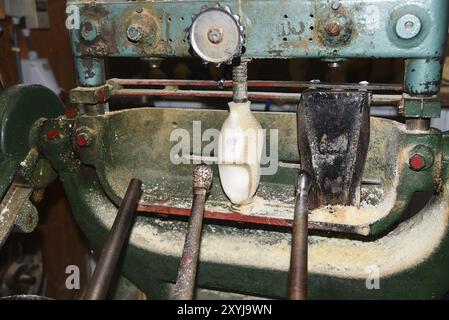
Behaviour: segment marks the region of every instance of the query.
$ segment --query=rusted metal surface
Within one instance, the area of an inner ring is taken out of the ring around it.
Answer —
[[[369,91],[391,91],[402,92],[404,87],[400,84],[376,83],[359,84],[351,83],[333,83],[302,81],[280,81],[258,80],[249,80],[246,85],[250,88],[279,88],[302,89],[306,89],[312,87],[316,89],[331,89],[352,90],[365,89]],[[174,86],[181,87],[185,86],[190,87],[204,87],[229,88],[233,86],[233,81],[231,80],[222,81],[202,80],[188,80],[166,79],[120,79],[114,78],[107,81],[112,85],[129,86]]]
[[[117,264],[119,259],[124,245],[129,236],[132,226],[134,213],[142,193],[142,181],[133,178],[130,182],[127,190],[117,214],[107,240],[103,248],[98,262],[84,298],[87,300],[102,300],[106,299],[110,287],[116,270]]]
[[[23,205],[27,202],[33,191],[33,190],[23,179],[19,177],[15,177],[9,188],[0,203],[0,249],[4,242],[12,230]]]
[[[295,211],[293,224],[292,239],[291,253],[289,275],[289,300],[306,300],[308,293],[308,216],[309,212],[308,207],[308,195],[311,184],[311,176],[305,171],[303,171],[298,174],[297,181]]]
[[[324,91],[312,90],[304,92],[298,108],[297,116],[298,126],[298,145],[301,158],[302,169],[309,171],[312,175],[313,183],[311,198],[311,208],[329,205],[347,205],[360,206],[360,190],[362,175],[368,150],[370,131],[369,100],[367,91]]]
[[[71,90],[70,99],[72,103],[101,104],[113,96],[118,97],[128,96],[133,97],[151,96],[160,97],[167,97],[176,99],[201,97],[218,98],[232,98],[233,96],[231,89],[234,85],[233,81],[217,81],[185,80],[109,79],[106,84],[96,87],[79,87]],[[248,81],[246,86],[255,90],[248,93],[250,99],[256,101],[273,100],[298,103],[301,96],[300,92],[306,89],[311,88],[327,90],[335,89],[342,90],[367,90],[372,92],[371,105],[397,105],[401,100],[402,96],[396,93],[402,92],[402,86],[398,84],[354,84],[344,83],[340,84],[285,81]],[[270,89],[277,90],[273,92],[266,91]],[[282,89],[285,92],[277,91]]]
[[[194,296],[196,276],[199,256],[203,218],[206,196],[211,187],[213,174],[211,168],[206,165],[199,165],[194,168],[193,179],[193,202],[182,255],[176,283],[174,298],[180,300],[192,300]]]
[[[112,91],[112,96],[123,97],[139,97],[148,96],[178,98],[227,98],[231,99],[233,96],[233,91],[192,90],[161,89],[120,89]],[[301,98],[301,94],[293,93],[263,92],[248,92],[248,99],[254,101],[264,101],[269,99],[272,100],[298,103]],[[401,96],[399,95],[378,95],[374,94],[371,101],[371,105],[396,105],[400,102]]]

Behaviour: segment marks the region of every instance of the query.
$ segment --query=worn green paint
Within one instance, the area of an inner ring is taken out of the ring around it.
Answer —
[[[167,153],[174,142],[168,140],[173,127],[188,129],[185,125],[201,119],[203,130],[221,124],[227,113],[218,111],[186,110],[164,110],[145,108],[110,113],[101,116],[72,119],[60,118],[43,124],[40,134],[40,149],[60,176],[66,190],[76,220],[95,248],[100,248],[105,240],[128,180],[135,175],[144,181],[144,202],[150,203],[162,195],[155,187],[159,185],[168,197],[180,199],[189,206],[191,199],[191,165],[172,166]],[[444,232],[441,239],[435,239],[431,252],[424,251],[422,261],[403,268],[396,266],[399,270],[382,278],[381,290],[366,290],[365,281],[350,272],[342,277],[332,273],[342,271],[329,269],[329,273],[310,268],[310,293],[312,298],[437,298],[447,291],[449,284],[446,270],[449,265],[447,227],[448,219],[442,218],[448,214],[446,184],[447,170],[442,150],[446,150],[446,142],[438,131],[422,132],[411,132],[400,129],[390,120],[372,119],[372,133],[365,175],[382,179],[387,191],[389,186],[397,187],[398,197],[395,207],[385,218],[372,225],[372,234],[383,232],[385,236],[365,242],[337,240],[316,235],[311,237],[311,250],[332,241],[342,241],[340,245],[346,247],[348,256],[361,245],[372,245],[382,249],[382,241],[399,242],[433,216],[444,222]],[[199,272],[198,287],[258,296],[281,298],[286,297],[288,262],[288,249],[276,258],[283,262],[283,268],[273,268],[272,263],[248,265],[240,262],[238,258],[232,261],[221,262],[228,253],[220,243],[236,243],[237,239],[242,255],[246,255],[246,244],[257,243],[260,257],[272,254],[283,245],[288,248],[290,234],[287,230],[271,231],[240,227],[205,224],[203,248],[221,246],[219,250],[202,258]],[[170,293],[170,284],[175,280],[186,226],[185,221],[175,221],[139,215],[121,266],[123,274],[152,298],[167,298]],[[295,114],[277,113],[256,113],[265,128],[278,128],[280,141],[279,153],[282,160],[298,161],[295,130]],[[403,223],[410,223],[400,231],[384,232],[400,220],[413,192],[423,190],[442,190],[433,200],[437,203]],[[293,190],[295,169],[281,168],[276,175],[263,177],[260,189],[286,194]],[[434,164],[422,172],[413,171],[407,167],[408,153],[417,146],[427,146],[434,154]],[[89,127],[93,135],[93,144],[81,149],[74,147],[73,131]],[[208,203],[225,198],[216,178]],[[61,139],[45,140],[45,132],[56,127],[61,133]],[[396,186],[393,175],[397,162],[400,169],[400,180]],[[334,265],[333,256],[329,254],[327,264]],[[218,235],[224,238],[219,242],[213,237]],[[157,248],[165,243],[167,250]]]
[[[18,85],[9,88],[1,93],[0,99],[0,196],[3,196],[10,184],[15,174],[21,171],[26,176],[31,173],[33,167],[36,163],[37,159],[24,162],[24,166],[20,167],[19,163],[26,160],[35,143],[33,133],[34,128],[40,118],[54,118],[64,112],[64,106],[57,96],[49,89],[39,85],[33,85],[29,86]],[[35,154],[36,158],[39,154]]]
[[[408,118],[439,118],[441,111],[441,102],[439,98],[435,96],[430,98],[421,96],[417,97],[407,95],[403,97],[403,110],[402,115]]]
[[[145,187],[144,198],[146,203],[188,208],[191,196],[190,190],[192,165],[174,165],[170,159],[171,148],[179,141],[170,141],[170,136],[174,127],[187,130],[192,138],[193,122],[201,119],[201,134],[211,128],[219,129],[227,113],[222,111],[215,111],[159,109],[138,109],[112,113],[97,117],[81,117],[76,120],[71,119],[67,120],[62,119],[48,122],[45,127],[47,131],[57,127],[64,137],[74,137],[73,130],[90,132],[91,144],[83,148],[72,147],[74,138],[49,141],[45,145],[45,149],[50,149],[49,160],[58,171],[69,163],[75,163],[77,156],[83,164],[95,167],[100,183],[108,196],[117,206],[121,201],[121,195],[126,188],[126,181],[136,176],[143,180]],[[441,133],[433,130],[427,133],[403,131],[390,120],[372,119],[371,140],[364,177],[380,179],[383,183],[384,196],[391,192],[398,192],[391,211],[379,214],[378,219],[369,223],[369,234],[373,236],[389,230],[402,216],[414,192],[437,189],[435,182],[441,177]],[[287,113],[256,113],[264,129],[278,129],[279,141],[279,161],[299,163],[295,133],[296,129],[295,115]],[[258,195],[268,200],[276,200],[292,206],[295,169],[280,167],[274,175],[262,176],[261,185]],[[425,146],[434,152],[435,164],[423,171],[416,172],[408,168],[408,160],[410,152],[415,145]],[[229,212],[229,203],[221,189],[217,178],[209,202],[220,208],[222,212]],[[191,139],[186,147],[193,153],[193,144]],[[203,141],[201,146],[201,150],[211,142]],[[267,131],[267,145],[271,133]],[[276,215],[276,208],[269,209]],[[271,152],[268,144],[267,155]],[[218,172],[214,166],[216,177]]]
[[[334,57],[379,57],[420,58],[439,57],[443,55],[446,36],[448,3],[444,0],[435,0],[423,2],[392,0],[372,0],[364,1],[342,0],[337,10],[331,9],[331,2],[323,0],[287,1],[273,1],[249,0],[245,1],[220,1],[220,6],[228,5],[233,12],[240,15],[242,23],[246,28],[246,56],[255,58]],[[110,3],[96,0],[94,4],[81,1],[68,1],[68,5],[78,5],[81,15],[81,23],[94,20],[100,25],[99,36],[93,41],[82,40],[80,29],[71,31],[75,56],[89,56],[104,57],[108,56],[161,57],[190,56],[185,30],[190,27],[192,15],[200,13],[203,5],[213,5],[214,1],[141,1]],[[345,44],[322,42],[321,36],[324,32],[323,20],[327,20],[335,14],[346,16],[353,30],[351,40]],[[157,36],[151,35],[157,42],[147,44],[135,43],[127,39],[126,30],[133,21],[138,21],[140,16],[148,14],[157,21]],[[413,13],[422,20],[422,29],[419,36],[407,41],[398,37],[394,31],[397,19],[405,13]]]
[[[404,86],[407,93],[421,95],[420,94],[430,95],[438,93],[440,85],[444,60],[442,56],[437,58],[417,59],[406,60],[405,67],[406,75],[404,81]]]

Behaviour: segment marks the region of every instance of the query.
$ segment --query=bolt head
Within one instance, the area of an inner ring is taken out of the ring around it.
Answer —
[[[46,135],[48,139],[53,140],[54,140],[60,137],[60,134],[58,130],[54,129],[53,129],[49,131],[48,131]]]
[[[77,108],[73,107],[70,107],[66,109],[65,114],[67,118],[73,118],[77,116],[78,115],[78,111]]]
[[[98,35],[97,29],[94,23],[87,21],[82,24],[80,33],[82,38],[87,41],[93,41]]]
[[[143,29],[140,25],[134,24],[132,24],[128,27],[127,32],[127,36],[129,40],[133,42],[137,42],[141,40],[143,36]]]
[[[219,44],[223,39],[223,30],[219,28],[211,28],[208,32],[208,39],[211,43],[215,44]]]
[[[76,138],[76,143],[78,146],[79,147],[85,147],[89,145],[90,141],[90,140],[89,136],[85,133],[79,133]]]
[[[410,157],[409,162],[409,168],[415,171],[419,171],[425,168],[426,164],[425,158],[421,155],[419,154],[414,154]]]
[[[340,23],[337,20],[333,19],[326,24],[325,29],[326,33],[330,36],[338,36],[340,33],[342,28]]]
[[[417,36],[421,30],[421,20],[416,15],[412,14],[406,14],[401,17],[397,21],[395,29],[396,33],[400,38],[405,39],[411,39]]]

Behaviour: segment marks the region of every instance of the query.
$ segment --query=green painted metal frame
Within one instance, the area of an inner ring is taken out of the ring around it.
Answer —
[[[407,92],[414,94],[435,94],[439,89],[448,23],[449,2],[442,0],[433,0],[424,2],[393,0],[375,0],[363,1],[341,0],[337,9],[332,8],[333,2],[321,0],[310,0],[300,1],[249,0],[245,1],[221,1],[220,5],[228,5],[235,13],[239,14],[246,29],[245,56],[249,58],[309,58],[318,57],[334,60],[359,57],[368,58],[407,58],[404,84]],[[109,3],[104,1],[88,2],[75,0],[68,1],[68,5],[76,6],[80,12],[81,28],[71,30],[72,45],[79,77],[80,85],[92,86],[103,84],[104,69],[100,59],[107,57],[191,57],[186,31],[191,23],[191,16],[199,13],[204,5],[213,5],[213,1],[141,1]],[[396,35],[395,28],[396,23],[403,14],[413,14],[420,18],[422,27],[418,35],[411,39],[405,40]],[[325,31],[325,22],[334,15],[344,16],[351,31],[350,37],[329,37]],[[128,40],[126,34],[127,26],[136,21],[143,24],[148,30],[142,41],[134,42]],[[83,38],[82,33],[87,23],[95,35]]]
[[[437,131],[429,133],[417,133],[406,131],[404,126],[389,120],[372,118],[372,139],[365,172],[368,176],[381,175],[386,193],[390,190],[388,186],[399,192],[394,209],[370,228],[373,235],[380,234],[368,241],[353,240],[316,235],[310,239],[311,264],[311,298],[438,298],[448,289],[449,283],[446,271],[449,264],[448,241],[447,148],[447,138]],[[144,181],[143,204],[168,200],[160,197],[179,198],[177,203],[189,207],[191,199],[191,165],[174,166],[166,159],[173,143],[168,140],[173,124],[181,128],[195,119],[202,120],[203,130],[220,123],[227,113],[208,110],[171,110],[144,108],[111,113],[95,117],[84,116],[70,119],[63,117],[45,122],[39,133],[40,149],[60,176],[66,190],[75,218],[94,247],[100,248],[114,219],[115,211],[125,189],[127,179],[136,175]],[[290,233],[284,229],[273,231],[242,226],[207,224],[204,231],[199,281],[199,287],[252,295],[283,298],[286,294]],[[154,299],[170,297],[170,284],[175,280],[186,225],[185,221],[143,214],[138,218],[122,267],[123,274]],[[258,113],[259,120],[267,127],[280,129],[280,159],[297,160],[294,120],[294,114]],[[392,229],[398,223],[413,193],[421,190],[434,190],[438,193],[430,204],[419,213]],[[425,146],[434,152],[434,162],[430,169],[419,172],[409,170],[407,162],[408,156],[417,145]],[[293,192],[292,169],[281,168],[275,176],[263,178],[260,190],[273,184],[279,193]],[[366,268],[378,264],[381,271],[381,290],[369,290],[365,288]],[[74,139],[76,130],[90,130],[93,143],[81,149],[76,147]],[[216,181],[208,205],[224,197],[218,181]],[[46,132],[55,129],[60,132],[60,139],[46,139]],[[422,286],[421,279],[428,281]],[[399,177],[398,185],[393,181]]]

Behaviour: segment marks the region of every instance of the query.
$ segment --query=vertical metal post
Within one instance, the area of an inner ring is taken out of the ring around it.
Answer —
[[[213,175],[212,170],[208,165],[199,165],[195,167],[193,175],[193,191],[194,193],[192,207],[182,256],[176,283],[174,297],[177,300],[192,300],[194,296],[195,284],[198,263],[201,238],[203,216],[207,192],[210,190]]]
[[[93,87],[100,86],[105,84],[105,67],[103,59],[93,58],[79,57],[75,57],[75,65],[78,77],[78,82],[80,86],[87,87]],[[106,103],[101,103],[97,104],[91,104],[85,105],[86,114],[89,115],[96,116],[94,115],[104,114],[107,106]]]
[[[296,200],[293,227],[289,281],[289,300],[306,300],[308,291],[307,285],[308,281],[308,198],[308,193],[310,189],[311,181],[310,175],[306,171],[301,171],[298,175],[297,179],[296,194]]]
[[[142,181],[136,179],[132,179],[129,184],[127,190],[117,214],[107,240],[102,250],[92,278],[89,284],[85,297],[86,300],[105,300],[109,291],[120,255],[125,242],[128,238],[132,227],[133,217],[142,193]]]

